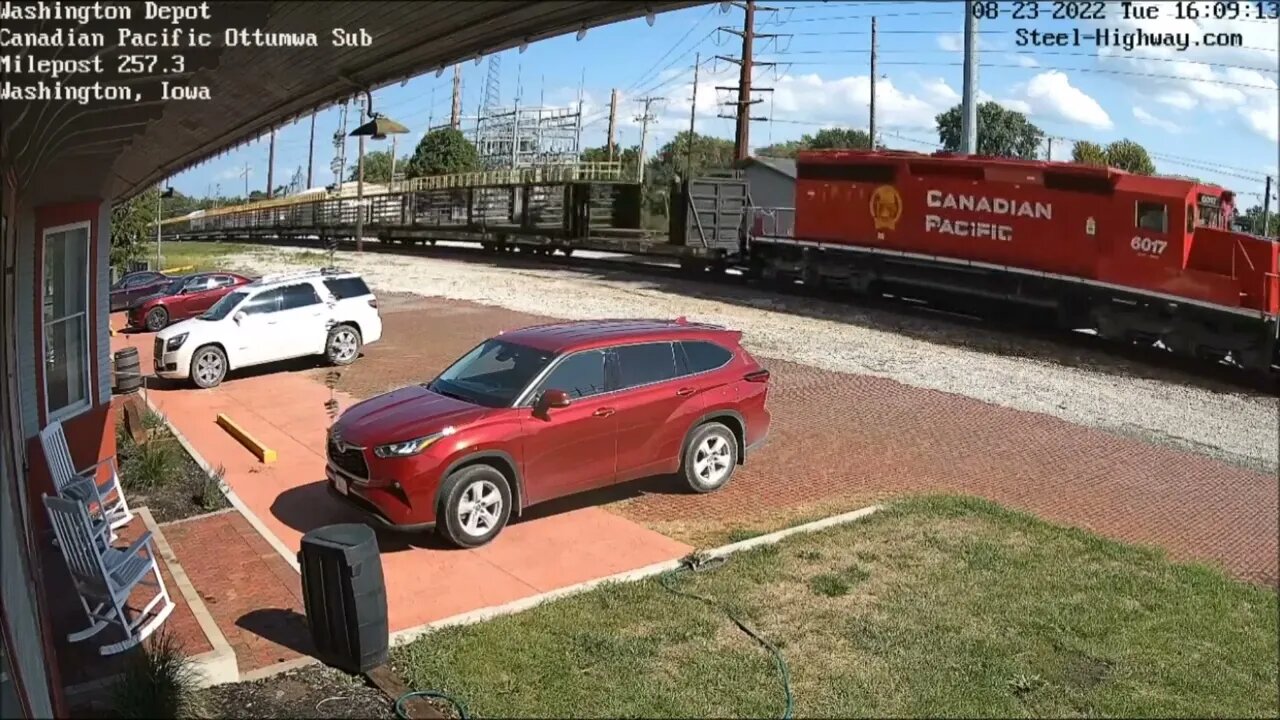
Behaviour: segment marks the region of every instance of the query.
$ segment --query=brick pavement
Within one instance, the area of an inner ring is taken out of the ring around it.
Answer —
[[[302,603],[300,576],[252,527],[238,511],[231,511],[166,525],[163,530],[175,556],[235,653],[241,674],[309,654],[310,641]]]
[[[693,544],[733,528],[765,530],[907,493],[950,492],[974,494],[1008,506],[1125,541],[1162,547],[1175,559],[1207,561],[1237,576],[1269,584],[1277,581],[1277,479],[1193,454],[1067,423],[1045,415],[1013,410],[958,396],[906,386],[890,380],[830,372],[780,360],[760,358],[774,373],[770,406],[775,418],[770,440],[724,491],[705,496],[682,494],[673,483],[643,481],[596,496],[613,511]],[[443,299],[390,296],[384,302],[384,340],[346,370],[338,387],[361,398],[427,378],[482,339],[499,331],[555,319]]]

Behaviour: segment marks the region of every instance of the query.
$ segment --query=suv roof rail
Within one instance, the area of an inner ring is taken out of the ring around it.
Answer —
[[[266,274],[258,278],[258,282],[262,284],[266,284],[324,276],[334,275],[349,274],[349,271],[334,267],[325,267],[312,269],[287,271],[283,272]]]

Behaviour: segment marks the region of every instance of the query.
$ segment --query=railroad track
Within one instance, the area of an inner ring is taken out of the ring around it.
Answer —
[[[895,315],[902,319],[940,320],[957,326],[999,331],[1015,338],[1035,339],[1055,350],[1049,353],[1026,352],[1018,354],[1068,366],[1088,368],[1098,365],[1088,355],[1111,363],[1139,377],[1182,383],[1193,382],[1210,390],[1225,392],[1256,392],[1280,396],[1280,367],[1263,377],[1223,363],[1212,363],[1175,355],[1155,346],[1127,345],[1086,333],[1048,329],[1016,318],[958,312],[931,306],[927,300],[888,296],[875,297],[834,294],[829,288],[817,289],[798,284],[788,286],[756,282],[735,271],[720,273],[685,271],[673,260],[618,254],[614,257],[591,257],[610,254],[597,251],[577,251],[573,256],[536,254],[528,252],[496,252],[450,240],[441,239],[449,245],[405,244],[365,241],[363,252],[491,263],[499,257],[509,268],[558,268],[653,276],[714,287],[755,288],[762,292],[831,306],[832,313],[815,313],[828,320],[838,306],[846,306]],[[322,241],[293,238],[253,238],[236,243],[282,247],[311,247],[325,251]],[[354,252],[356,243],[352,240],[338,240],[337,249]],[[735,300],[707,292],[704,299]]]

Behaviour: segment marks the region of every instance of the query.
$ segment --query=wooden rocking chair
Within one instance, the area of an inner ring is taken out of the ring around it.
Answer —
[[[60,421],[54,421],[40,432],[41,445],[59,497],[70,497],[84,503],[89,511],[101,513],[110,531],[110,540],[114,542],[116,529],[128,524],[134,516],[126,501],[114,456],[108,457],[83,470],[76,469]],[[110,475],[106,480],[98,482],[97,473],[104,465],[109,467]]]
[[[99,546],[100,531],[94,529],[85,505],[73,499],[43,495],[43,500],[62,552],[90,624],[88,628],[68,635],[69,642],[79,642],[94,636],[109,625],[120,627],[126,635],[124,640],[100,647],[100,655],[113,655],[134,647],[151,635],[172,613],[175,606],[167,591],[156,558],[151,534],[148,530],[126,550]],[[139,586],[156,587],[156,595],[130,620],[125,610],[132,591]],[[154,582],[145,581],[148,575],[154,575]]]

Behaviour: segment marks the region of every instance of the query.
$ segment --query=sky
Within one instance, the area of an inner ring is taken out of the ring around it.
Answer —
[[[1107,2],[1106,20],[1053,20],[1053,2],[1001,3],[1001,18],[979,20],[979,97],[1024,113],[1054,141],[1042,151],[1056,160],[1068,159],[1076,139],[1104,143],[1129,137],[1147,148],[1161,174],[1191,175],[1237,191],[1242,208],[1261,203],[1265,176],[1273,176],[1273,209],[1280,156],[1280,24],[1276,19],[1178,20],[1173,2],[1137,2],[1133,6],[1160,6],[1158,19],[1125,20],[1119,2]],[[867,128],[869,122],[871,19],[876,17],[878,54],[877,125],[883,145],[928,153],[938,149],[935,116],[961,101],[964,3],[954,0],[915,2],[781,2],[758,5],[756,24],[756,39],[754,85],[773,89],[756,93],[750,141],[753,150],[832,126]],[[651,27],[644,18],[591,30],[580,40],[572,33],[498,55],[499,105],[584,107],[583,148],[605,144],[610,91],[619,90],[619,142],[626,147],[640,144],[641,97],[655,97],[647,142],[649,153],[689,126],[697,57],[696,131],[732,139],[733,120],[722,118],[735,94],[716,87],[737,85],[738,67],[715,56],[737,57],[741,49],[739,37],[717,28],[742,29],[743,10],[718,3],[657,15]],[[408,126],[411,134],[398,137],[396,155],[407,156],[428,128],[449,121],[452,70],[438,77],[432,72],[374,92],[373,109]],[[266,188],[269,142],[264,138],[234,149],[170,179],[171,185],[187,195],[245,195],[245,167],[250,190]],[[1077,46],[1038,48],[1024,43],[1029,30],[1095,32],[1099,27],[1126,32],[1236,32],[1243,35],[1243,48],[1100,47],[1087,39]],[[286,184],[300,168],[305,185],[310,119],[277,130],[274,184]],[[313,187],[332,183],[338,110],[332,107],[316,114]],[[463,115],[474,119],[491,65],[488,57],[463,63]],[[1011,16],[1016,5],[1038,5],[1039,19],[1016,19]],[[367,150],[389,150],[389,141],[369,141]],[[346,140],[349,163],[356,155],[356,139]],[[1260,3],[1240,2],[1249,13]]]

